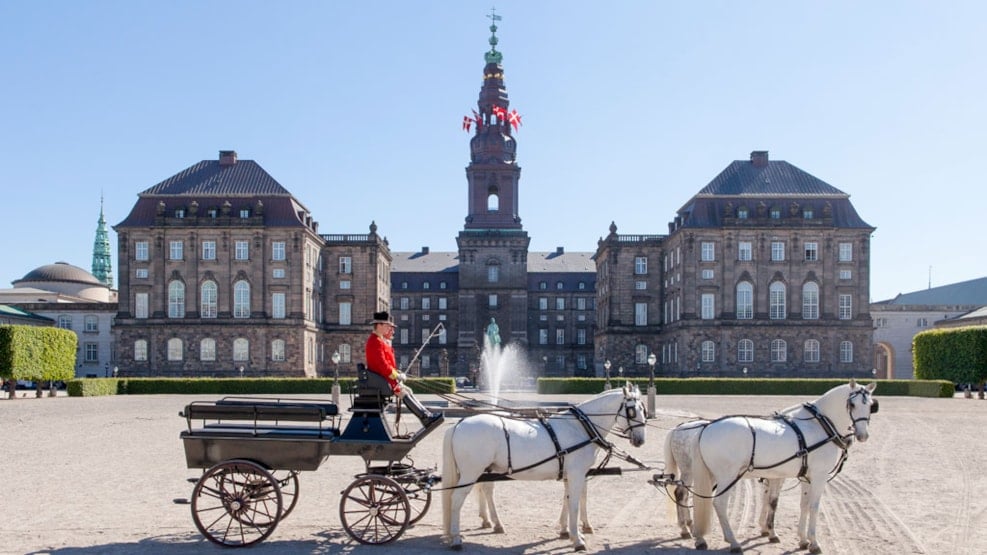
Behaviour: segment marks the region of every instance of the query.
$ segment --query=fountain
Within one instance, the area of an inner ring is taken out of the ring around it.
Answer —
[[[482,378],[490,395],[495,403],[500,397],[501,391],[508,389],[521,389],[531,375],[522,353],[516,345],[502,345],[498,326],[492,317],[490,323],[487,327],[484,336],[480,362]]]

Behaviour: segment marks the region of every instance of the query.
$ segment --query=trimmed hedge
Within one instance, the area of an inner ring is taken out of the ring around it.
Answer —
[[[26,380],[40,382],[68,380],[74,377],[78,338],[74,332],[60,328],[19,325],[0,325],[0,377],[11,380]]]
[[[833,387],[849,382],[843,379],[711,378],[655,378],[657,395],[821,395]],[[955,391],[952,382],[941,380],[857,380],[861,383],[877,382],[876,395],[886,396],[952,397]],[[594,394],[602,391],[606,380],[602,378],[538,378],[538,394]],[[649,382],[648,378],[634,378],[629,380],[646,392]],[[624,382],[611,379],[611,386],[620,387]]]
[[[915,376],[921,379],[937,379],[948,380],[956,384],[965,383],[983,384],[987,378],[987,326],[927,330],[916,334],[913,339],[913,345]]]
[[[235,395],[278,394],[330,395],[333,382],[333,378],[88,378],[70,380],[66,386],[69,396],[92,396],[122,394],[142,395],[153,394],[212,394]],[[407,383],[414,390],[421,393],[450,393],[455,391],[453,378],[425,378],[423,379],[409,379]],[[339,381],[342,393],[349,393],[355,386],[356,378],[341,378]]]

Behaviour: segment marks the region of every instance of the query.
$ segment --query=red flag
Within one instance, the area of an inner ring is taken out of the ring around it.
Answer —
[[[521,116],[516,110],[512,110],[509,115],[508,121],[513,127],[516,132],[521,123]]]
[[[470,116],[464,116],[462,126],[463,126],[463,130],[468,132],[470,129],[473,120],[468,117]]]
[[[505,109],[499,106],[496,105],[492,107],[492,113],[500,119],[502,120],[505,119],[506,113]]]
[[[482,120],[480,114],[474,109],[473,111],[472,109],[473,117],[473,118],[476,123],[478,130],[482,127]]]

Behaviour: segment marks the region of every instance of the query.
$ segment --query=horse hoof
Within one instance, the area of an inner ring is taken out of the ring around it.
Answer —
[[[695,548],[698,550],[707,550],[707,543],[704,541],[700,542],[695,543]]]
[[[780,538],[777,536],[773,536],[769,537],[769,543],[780,543]]]
[[[584,526],[583,525],[582,530],[583,533],[592,534],[594,533],[594,529],[590,526]]]
[[[458,551],[462,551],[463,549],[463,545],[461,544],[450,545],[451,550]]]
[[[497,534],[501,534],[505,533],[505,532],[504,528],[500,525],[494,526],[493,533]]]
[[[559,538],[566,539],[570,537],[570,535],[568,531],[560,531],[559,534]]]
[[[809,548],[809,553],[815,554],[819,554],[822,553],[821,547],[817,545]]]
[[[732,546],[730,550],[731,553],[742,553],[742,548],[739,546]]]
[[[802,549],[807,549],[809,546],[809,542],[805,541],[800,541],[799,544],[799,548]]]
[[[579,545],[574,547],[574,551],[579,552],[586,551],[587,548],[586,545]]]

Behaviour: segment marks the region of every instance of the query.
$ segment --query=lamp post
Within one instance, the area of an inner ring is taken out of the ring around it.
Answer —
[[[654,372],[654,368],[657,361],[656,355],[653,352],[649,354],[647,359],[650,369],[648,392],[648,414],[649,418],[653,418],[656,413],[656,392]]]
[[[242,365],[238,367],[238,371],[241,379],[244,375],[244,366]]]
[[[334,365],[334,381],[331,389],[332,401],[334,404],[338,405],[341,390],[338,379],[339,375],[338,367],[341,357],[338,351],[336,351],[331,355],[331,359]]]
[[[743,367],[742,371],[744,375],[745,379],[746,378],[748,373],[748,369],[747,367]]]
[[[116,378],[118,377],[119,368],[116,366],[114,366],[113,371],[113,377]]]
[[[611,364],[610,360],[606,360],[603,365],[605,370],[605,390],[611,390],[610,373]]]

